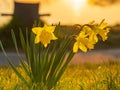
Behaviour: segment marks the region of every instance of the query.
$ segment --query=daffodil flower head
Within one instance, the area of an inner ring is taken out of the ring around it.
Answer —
[[[75,38],[76,42],[75,41],[73,48],[73,52],[75,53],[79,50],[77,49],[81,49],[83,52],[87,52],[88,49],[93,49],[95,44],[98,42],[98,35],[100,35],[101,36],[103,41],[107,40],[108,36],[107,35],[110,29],[109,27],[108,29],[107,23],[102,20],[103,21],[99,24],[95,24],[93,21],[91,24],[87,24],[82,26],[81,31],[77,37]]]
[[[47,47],[47,46],[50,42],[51,40],[55,40],[58,38],[54,35],[53,31],[54,33],[55,27],[56,26],[50,26],[44,25],[44,27],[36,27],[32,28],[32,31],[35,35],[36,33],[35,42],[36,44],[40,42],[45,46],[43,47]]]
[[[107,40],[108,36],[108,35],[110,28],[108,28],[108,26],[106,22],[105,23],[103,19],[102,22],[99,24],[95,24],[93,23],[88,25],[90,26],[85,26],[83,29],[89,37],[89,38],[92,42],[93,40],[95,44],[96,43],[98,42],[98,35],[100,35],[101,36],[103,41]]]
[[[93,26],[89,27],[90,26],[85,26],[82,31],[84,31],[87,36],[90,40],[90,41],[94,43],[94,44],[98,42],[98,39],[97,34],[95,30],[94,29],[93,31],[91,27]]]
[[[104,20],[102,20],[102,22],[98,25],[93,26],[96,28],[94,29],[98,31],[97,34],[101,36],[103,41],[107,40],[109,31],[110,31],[110,27],[109,29],[106,22],[104,22]]]
[[[78,52],[78,49],[80,49],[84,52],[87,52],[87,49],[93,49],[94,47],[94,43],[89,40],[89,38],[87,38],[87,37],[82,31],[76,38],[76,42],[74,43],[73,50],[74,53]]]

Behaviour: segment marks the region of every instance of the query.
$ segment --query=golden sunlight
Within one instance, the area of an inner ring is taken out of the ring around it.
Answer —
[[[88,0],[68,0],[68,2],[71,6],[75,12],[78,11],[82,10],[84,6],[85,6],[87,2],[86,1]]]
[[[39,0],[15,0],[16,2],[25,3],[39,3]]]

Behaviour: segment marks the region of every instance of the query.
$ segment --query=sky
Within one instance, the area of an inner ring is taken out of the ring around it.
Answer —
[[[51,2],[43,1],[40,2],[40,8],[39,13],[42,14],[49,13],[52,15],[49,17],[41,17],[41,19],[45,21],[49,24],[56,24],[60,22],[62,24],[72,25],[75,24],[84,24],[90,22],[94,20],[94,21],[99,22],[103,19],[104,19],[110,24],[115,24],[120,23],[120,4],[113,5],[104,7],[88,5],[87,0],[51,0]],[[13,13],[14,7],[14,5],[13,0],[0,0],[0,13]],[[9,21],[10,21],[11,17],[6,17],[0,16],[0,25],[5,24]],[[21,2],[25,1],[30,3],[34,3],[39,1],[37,0],[17,0],[15,1]]]

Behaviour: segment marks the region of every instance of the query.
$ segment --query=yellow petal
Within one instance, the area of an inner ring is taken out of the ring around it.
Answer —
[[[93,49],[94,48],[94,44],[92,43],[87,43],[86,45],[89,49]]]
[[[79,46],[79,47],[83,52],[87,52],[87,47],[84,47],[86,46],[80,43]]]
[[[90,41],[95,44],[97,41],[98,43],[98,38],[96,34],[94,33],[93,33],[89,35],[89,41]]]
[[[52,32],[53,33],[55,29],[56,26],[47,26],[45,23],[44,28],[44,29],[48,31],[48,32]]]
[[[107,23],[106,22],[102,22],[100,26],[99,27],[99,28],[104,29],[107,25]]]
[[[45,48],[47,47],[48,43],[45,43],[43,44]]]
[[[107,40],[108,36],[107,35],[109,31],[109,28],[105,30],[100,30],[99,34],[102,38],[103,41]]]
[[[35,38],[35,42],[36,44],[40,42],[41,40],[40,41],[40,36],[38,34]]]
[[[58,39],[53,33],[52,36],[52,40],[54,40]]]
[[[73,47],[73,51],[74,53],[78,52],[78,44],[79,43],[75,42]]]
[[[40,34],[42,30],[42,28],[40,27],[34,27],[33,29],[32,27],[32,32],[35,34]]]

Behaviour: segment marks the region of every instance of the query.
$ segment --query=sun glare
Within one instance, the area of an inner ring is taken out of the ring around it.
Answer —
[[[74,10],[76,11],[81,9],[85,6],[86,2],[86,0],[71,0],[73,3],[72,2]]]
[[[78,11],[79,11],[86,5],[86,1],[88,0],[67,0],[67,4],[68,2],[72,8],[75,12]]]

